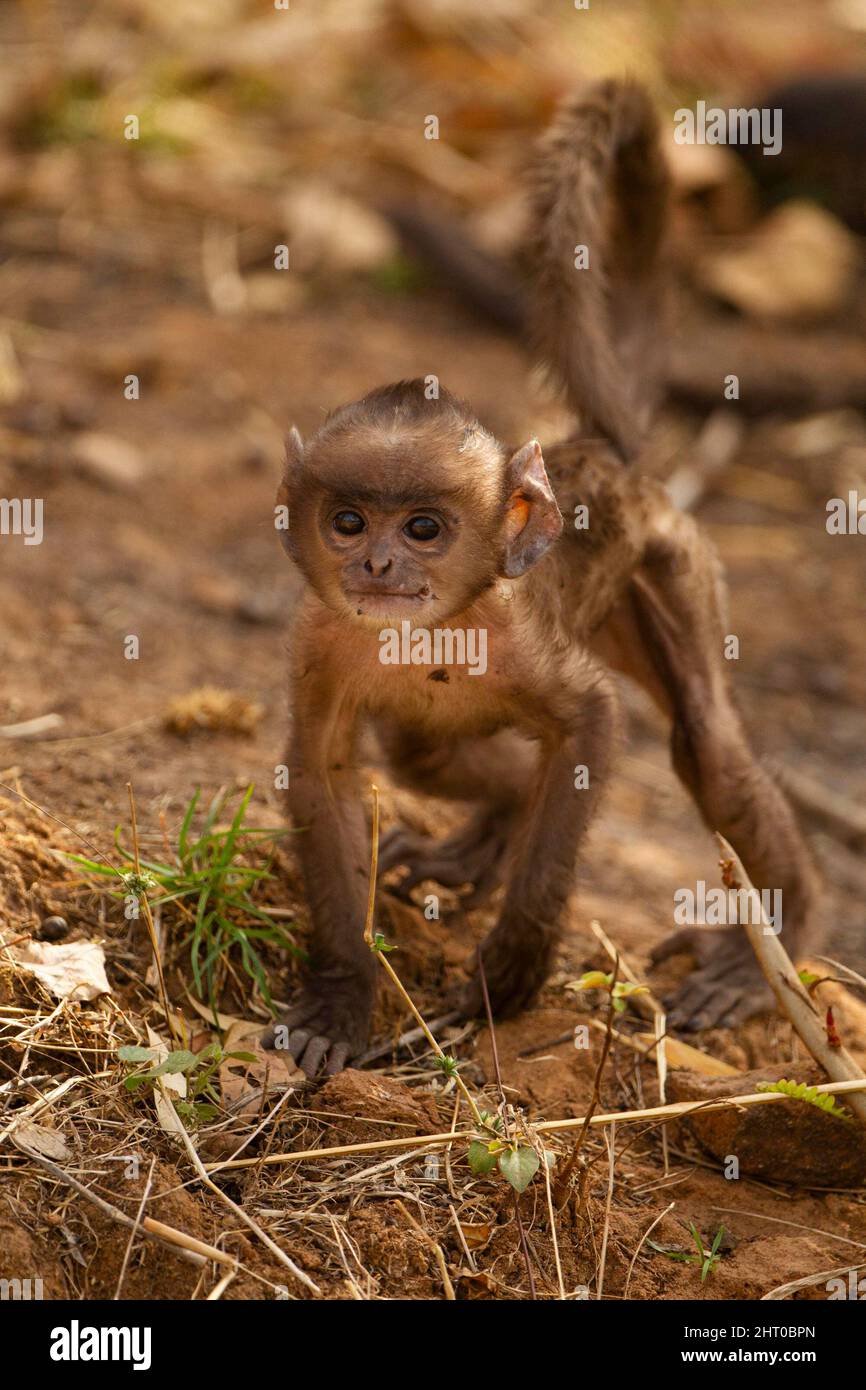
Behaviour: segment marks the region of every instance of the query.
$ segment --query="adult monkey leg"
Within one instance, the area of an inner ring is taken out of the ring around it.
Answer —
[[[618,654],[607,653],[613,663],[643,684],[672,720],[671,746],[674,769],[694,799],[708,828],[721,833],[734,845],[755,888],[781,891],[783,941],[791,954],[803,950],[814,928],[817,878],[788,800],[754,756],[730,693],[724,659],[724,593],[717,555],[692,520],[672,510],[659,515],[656,535],[650,542],[625,602],[613,619],[611,632],[618,628]],[[682,950],[695,954],[698,965],[671,1001],[671,1025],[685,1029],[733,1026],[774,1004],[742,927],[690,927],[673,934],[652,953],[655,964]]]
[[[293,682],[293,726],[288,758],[290,812],[298,833],[296,842],[313,923],[310,951],[310,974],[295,1003],[263,1039],[265,1046],[285,1048],[311,1077],[325,1059],[328,1074],[339,1072],[349,1059],[365,1048],[375,993],[375,961],[363,938],[369,878],[369,838],[366,827],[362,791],[354,765],[357,710],[337,677],[320,663],[294,663],[301,673]]]
[[[512,867],[499,920],[482,944],[482,959],[493,1011],[502,1016],[514,1014],[531,1002],[549,973],[555,948],[561,936],[563,915],[574,886],[578,852],[606,782],[612,760],[618,725],[618,707],[613,687],[600,670],[585,669],[579,692],[548,692],[543,719],[539,719],[540,756],[533,791],[517,829]],[[481,980],[476,975],[465,992],[461,1007],[469,1016],[483,1012]],[[588,785],[576,787],[576,769],[584,765],[588,771]]]
[[[391,774],[396,782],[424,795],[474,804],[468,819],[454,834],[441,839],[397,826],[383,838],[379,857],[380,873],[402,865],[407,871],[393,891],[405,898],[417,883],[430,879],[450,888],[469,884],[472,890],[463,900],[465,906],[475,906],[487,899],[504,877],[509,845],[537,765],[537,748],[508,728],[486,737],[462,738],[447,745],[416,730],[390,726],[380,730],[380,741],[388,759]]]

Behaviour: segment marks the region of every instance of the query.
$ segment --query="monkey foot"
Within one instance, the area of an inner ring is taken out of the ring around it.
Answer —
[[[735,1027],[757,1014],[774,1009],[774,1000],[741,928],[716,929],[699,927],[683,929],[669,936],[651,954],[653,967],[678,953],[690,953],[696,958],[697,967],[671,996],[663,1001],[669,1010],[668,1026],[684,1031],[696,1031],[716,1027]]]
[[[454,889],[468,884],[471,891],[462,898],[465,906],[475,906],[488,899],[501,881],[508,838],[509,821],[506,812],[495,816],[486,812],[473,817],[468,825],[451,837],[442,841],[397,827],[383,838],[379,859],[380,873],[401,866],[407,872],[391,890],[396,896],[409,900],[411,889],[421,882],[429,880]]]
[[[531,1004],[549,974],[554,938],[527,927],[519,932],[500,923],[488,936],[481,947],[484,973],[492,1014],[500,1018],[513,1016]],[[486,1012],[481,976],[477,971],[463,992],[459,1007],[464,1017],[483,1016]]]
[[[265,1048],[288,1053],[309,1078],[313,1078],[324,1062],[326,1075],[333,1075],[343,1070],[350,1060],[362,1052],[367,1044],[374,993],[362,976],[336,982],[323,977],[311,980],[294,1005],[262,1035],[261,1042]]]

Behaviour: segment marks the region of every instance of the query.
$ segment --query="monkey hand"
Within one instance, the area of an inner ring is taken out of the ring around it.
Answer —
[[[368,980],[365,972],[347,973],[344,969],[339,976],[326,971],[311,978],[292,1007],[264,1033],[261,1039],[263,1047],[288,1053],[309,1078],[314,1077],[324,1061],[326,1075],[333,1075],[341,1071],[353,1057],[361,1053],[367,1043],[375,992],[373,980]]]
[[[486,938],[480,950],[491,1010],[495,1017],[508,1017],[518,1013],[533,1001],[549,973],[554,943],[553,936],[543,932],[534,924],[516,924],[504,917]],[[460,998],[460,1011],[468,1018],[486,1013],[481,975],[477,970]]]
[[[717,928],[698,927],[683,929],[666,938],[651,954],[653,967],[677,953],[691,953],[696,958],[697,967],[664,1003],[670,1010],[668,1022],[671,1027],[685,1031],[696,1031],[716,1027],[735,1027],[757,1014],[774,1008],[774,1000],[757,963],[745,932],[739,927]]]
[[[409,901],[411,888],[427,880],[452,888],[470,885],[472,891],[461,900],[466,908],[478,905],[488,899],[501,880],[510,826],[507,815],[484,812],[472,817],[468,824],[451,837],[442,841],[397,827],[384,837],[380,849],[379,868],[382,873],[399,866],[406,869],[406,873],[390,890],[398,897]]]

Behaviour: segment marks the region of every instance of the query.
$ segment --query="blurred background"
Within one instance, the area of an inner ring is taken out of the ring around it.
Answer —
[[[647,83],[659,106],[675,182],[670,323],[664,329],[668,391],[646,462],[706,524],[728,568],[740,657],[733,675],[753,739],[789,780],[832,884],[831,915],[853,950],[862,935],[866,657],[866,538],[826,533],[826,501],[866,487],[863,231],[866,224],[866,0],[601,3],[577,11],[570,0],[314,0],[98,0],[6,0],[0,11],[0,497],[44,499],[43,544],[0,536],[0,772],[60,813],[103,832],[125,811],[125,781],[133,777],[145,817],[184,806],[194,785],[254,781],[269,801],[284,728],[284,637],[295,588],[274,534],[272,507],[285,430],[313,428],[327,410],[389,379],[435,372],[504,439],[555,438],[567,420],[525,353],[521,302],[522,169],[533,140],[577,81],[628,72]],[[635,734],[588,865],[588,908],[669,921],[671,882],[689,882],[713,854],[670,774],[656,716],[630,698]],[[783,107],[783,153],[674,144],[673,112],[696,103]],[[739,376],[739,401],[724,400],[724,378]],[[637,828],[652,816],[655,840],[649,853]],[[439,119],[439,139],[423,138],[427,117]],[[274,267],[278,247],[288,247],[289,269]]]

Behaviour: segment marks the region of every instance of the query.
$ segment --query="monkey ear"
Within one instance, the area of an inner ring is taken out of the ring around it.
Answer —
[[[563,520],[546,473],[540,443],[533,438],[512,456],[507,467],[509,492],[504,521],[505,549],[501,572],[506,578],[518,577],[540,559],[561,535]]]
[[[304,445],[302,437],[296,427],[292,426],[285,440],[286,455],[284,470],[284,480],[288,482],[295,478],[303,466],[304,454]]]

